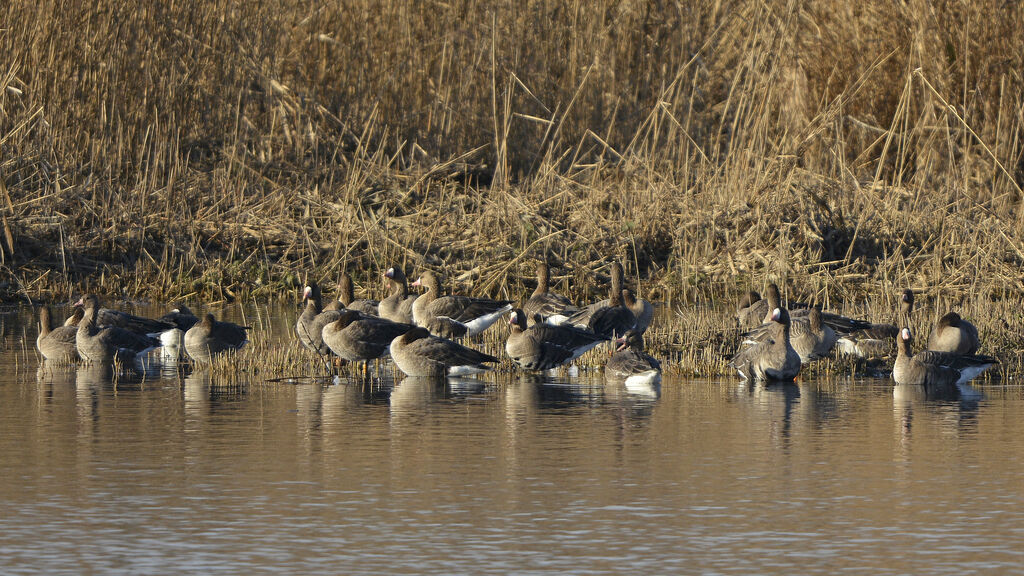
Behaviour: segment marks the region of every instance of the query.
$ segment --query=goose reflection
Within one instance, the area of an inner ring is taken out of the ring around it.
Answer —
[[[604,400],[604,383],[595,378],[593,383],[586,379],[567,378],[559,375],[551,375],[540,373],[527,374],[523,373],[519,381],[521,386],[531,386],[535,389],[533,396],[539,409],[547,411],[558,411],[572,409],[581,405],[587,405],[598,404]]]
[[[394,386],[390,395],[390,408],[392,423],[400,422],[402,418],[423,413],[427,407],[438,399],[443,397],[446,385],[445,378],[419,377],[407,376]]]
[[[940,431],[951,436],[958,437],[975,433],[979,405],[984,396],[979,390],[969,385],[963,384],[947,387],[935,387],[920,385],[894,384],[893,389],[893,414],[901,446],[909,443],[916,414],[937,421]]]
[[[802,401],[801,387],[791,382],[766,383],[758,381],[745,381],[739,385],[740,397],[745,397],[750,399],[755,407],[766,416],[772,438],[781,439],[786,446],[791,436],[793,416],[797,407]]]

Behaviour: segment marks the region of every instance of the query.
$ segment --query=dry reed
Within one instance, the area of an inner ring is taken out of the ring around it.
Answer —
[[[331,283],[342,268],[352,271],[365,295],[381,295],[380,271],[393,264],[444,270],[462,292],[518,298],[528,290],[534,260],[545,255],[563,274],[559,289],[585,301],[604,289],[592,280],[612,257],[622,259],[645,296],[686,312],[652,333],[650,344],[690,374],[718,373],[733,342],[728,311],[738,293],[773,280],[828,306],[887,321],[898,290],[909,285],[925,295],[918,333],[950,306],[964,311],[1013,370],[1020,368],[1024,327],[1023,80],[1024,50],[1017,39],[1024,9],[1015,3],[776,1],[678,4],[604,0],[578,5],[543,1],[526,6],[478,0],[433,4],[376,0],[315,7],[288,1],[256,6],[230,0],[196,4],[13,0],[1,8],[0,46],[0,291],[9,300],[89,291],[164,299],[224,300],[288,296],[308,277]],[[296,361],[295,352],[260,350],[283,363]]]

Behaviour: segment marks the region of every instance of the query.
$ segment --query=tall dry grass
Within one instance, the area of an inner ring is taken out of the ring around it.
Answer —
[[[592,281],[611,257],[623,259],[645,295],[672,304],[697,302],[721,315],[737,292],[775,280],[833,307],[855,306],[871,293],[870,314],[883,317],[903,285],[923,292],[930,320],[952,305],[962,308],[1005,348],[1020,351],[1024,213],[1021,209],[1024,42],[1019,39],[1024,7],[1006,2],[785,1],[510,3],[486,1],[424,2],[171,2],[15,0],[0,7],[0,209],[2,215],[0,281],[8,298],[94,289],[131,295],[216,299],[289,293],[307,277],[330,281],[346,266],[368,292],[380,293],[379,271],[394,263],[445,270],[467,292],[520,296],[536,258],[546,253],[575,297],[590,298],[603,289]],[[699,335],[701,344],[683,357],[711,357],[714,338],[692,320],[673,327],[665,339]]]

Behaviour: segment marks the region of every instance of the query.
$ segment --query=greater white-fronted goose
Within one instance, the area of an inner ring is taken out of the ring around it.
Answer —
[[[542,260],[537,267],[537,280],[538,284],[531,296],[524,304],[522,310],[529,319],[538,315],[546,322],[557,325],[563,323],[573,314],[579,310],[566,296],[549,291],[550,271],[548,264]]]
[[[588,329],[597,334],[611,338],[623,335],[636,326],[636,316],[623,304],[622,295],[623,269],[618,262],[613,262],[611,266],[611,285],[609,298],[587,306],[569,318],[566,323],[579,327]]]
[[[482,352],[468,348],[451,340],[430,335],[427,329],[417,326],[393,340],[390,346],[391,356],[397,367],[408,376],[429,377],[435,378],[450,375],[469,374],[489,370],[487,363],[497,363],[498,359]]]
[[[80,307],[75,307],[72,315],[66,318],[63,324],[65,326],[77,327],[84,315],[84,310]]]
[[[379,316],[398,323],[413,324],[413,313],[412,306],[418,296],[409,294],[407,278],[403,270],[399,267],[391,267],[384,274],[390,286],[390,294],[379,303],[378,308]]]
[[[652,304],[643,298],[636,298],[632,290],[625,287],[622,291],[622,297],[623,303],[633,314],[635,318],[635,324],[632,330],[638,332],[642,335],[649,326],[653,318],[654,310]]]
[[[149,335],[158,334],[175,326],[171,323],[156,319],[147,318],[112,309],[98,308],[95,315],[96,324],[101,327],[118,327],[140,335]]]
[[[322,331],[322,340],[335,355],[352,362],[376,359],[388,354],[390,345],[394,339],[412,329],[413,325],[393,322],[387,319],[363,314],[354,310],[346,309],[339,311],[339,317],[325,326]]]
[[[750,291],[740,299],[737,310],[737,317],[742,327],[753,328],[761,324],[766,324],[770,322],[770,315],[775,308],[785,308],[792,314],[801,309],[808,308],[808,304],[792,301],[783,303],[780,290],[777,284],[771,282],[767,287],[764,298],[755,291]]]
[[[613,381],[624,381],[628,387],[636,385],[652,385],[660,381],[661,377],[660,362],[646,353],[644,350],[643,331],[629,330],[626,334],[618,339],[619,346],[617,350],[606,363],[605,370],[606,379]]]
[[[897,324],[881,324],[873,324],[870,328],[854,331],[840,336],[837,345],[843,354],[864,358],[874,358],[891,357],[892,352],[900,331]],[[901,296],[897,319],[899,325],[907,325],[913,308],[914,300],[913,290],[906,289]]]
[[[900,385],[923,386],[927,389],[941,390],[950,389],[959,384],[965,384],[999,362],[994,357],[926,350],[913,355],[912,348],[912,337],[909,329],[905,328],[900,331],[897,355],[892,374],[894,382]]]
[[[772,311],[777,308],[783,308],[787,309],[792,320],[806,320],[810,315],[812,309],[817,309],[817,307],[798,302],[791,302],[783,306],[778,287],[775,283],[769,285],[766,292],[765,305],[768,311],[765,316],[763,322],[767,325],[771,320]],[[871,328],[871,323],[866,321],[854,319],[838,314],[819,310],[822,322],[840,334],[845,334],[853,331]]]
[[[84,314],[76,333],[76,346],[80,357],[84,360],[95,363],[110,363],[116,358],[122,360],[132,360],[159,346],[159,341],[154,338],[136,333],[116,326],[98,327],[97,322],[97,313],[100,309],[98,296],[86,294],[75,305],[82,306]]]
[[[162,346],[162,353],[165,357],[176,358],[180,355],[180,350],[183,345],[184,333],[200,321],[185,304],[179,303],[174,305],[171,311],[158,319],[162,322],[169,323],[175,327],[150,336],[158,336]]]
[[[301,345],[321,355],[328,355],[330,350],[322,341],[322,332],[324,325],[337,320],[340,307],[340,302],[336,299],[331,302],[325,310],[322,305],[322,296],[319,286],[313,282],[304,287],[303,299],[306,303],[304,310],[297,320],[296,325],[296,333]]]
[[[804,364],[827,356],[835,345],[838,339],[836,332],[822,321],[822,314],[817,308],[809,308],[806,317],[800,318],[791,318],[790,329],[790,342],[792,347],[797,353]],[[768,323],[760,326],[746,333],[744,344],[751,345],[773,338],[773,323]]]
[[[342,304],[345,308],[357,311],[365,315],[378,316],[380,302],[376,300],[360,299],[354,299],[354,288],[350,277],[347,273],[343,273],[339,282],[339,298]]]
[[[949,312],[941,318],[931,333],[929,339],[928,350],[961,354],[974,354],[980,348],[980,341],[977,329],[972,323],[961,318],[957,312]]]
[[[509,317],[511,328],[505,347],[506,352],[513,361],[521,367],[528,370],[548,370],[570,362],[609,338],[569,325],[554,325],[543,322],[539,322],[528,327],[526,314],[523,310],[517,309],[512,311]]]
[[[220,353],[230,350],[237,350],[243,347],[248,340],[246,332],[249,328],[228,322],[217,321],[212,314],[208,313],[196,324],[185,333],[184,340],[185,349],[189,356],[198,363],[210,363],[213,357]]]
[[[445,324],[445,330],[456,336],[470,336],[481,332],[490,326],[504,314],[512,309],[512,303],[507,300],[496,300],[443,294],[440,280],[432,271],[424,271],[413,285],[423,287],[426,291],[412,304],[414,324],[430,329],[437,327],[439,322]],[[463,334],[458,334],[461,330],[459,325],[466,327]]]
[[[756,291],[749,291],[742,296],[737,306],[737,318],[741,328],[746,329],[753,328],[762,324],[767,310],[767,304]]]
[[[783,308],[775,308],[771,314],[772,323],[768,338],[743,349],[732,358],[730,365],[736,369],[743,379],[753,380],[792,381],[798,375],[801,365],[800,357],[790,344],[790,333],[791,319],[788,311]]]
[[[77,346],[76,348],[77,325],[61,326],[51,329],[51,315],[48,307],[42,306],[39,312],[39,331],[36,342],[38,350],[47,361],[56,362],[73,362],[78,359]],[[76,316],[81,311],[81,307],[76,310]]]

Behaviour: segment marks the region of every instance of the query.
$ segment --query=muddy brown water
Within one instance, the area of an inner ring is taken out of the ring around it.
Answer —
[[[1024,563],[1024,397],[1017,381],[966,389],[960,398],[930,398],[915,390],[895,390],[888,381],[842,379],[769,387],[744,385],[736,379],[684,380],[666,376],[660,388],[633,390],[603,383],[599,373],[553,379],[504,374],[442,382],[341,379],[338,383],[217,385],[201,373],[156,369],[115,379],[103,368],[41,366],[34,352],[35,323],[26,307],[1,316],[4,341],[0,369],[0,574],[344,573],[349,574],[649,574],[994,573],[1020,572]],[[283,307],[267,325],[283,339],[296,311]]]

